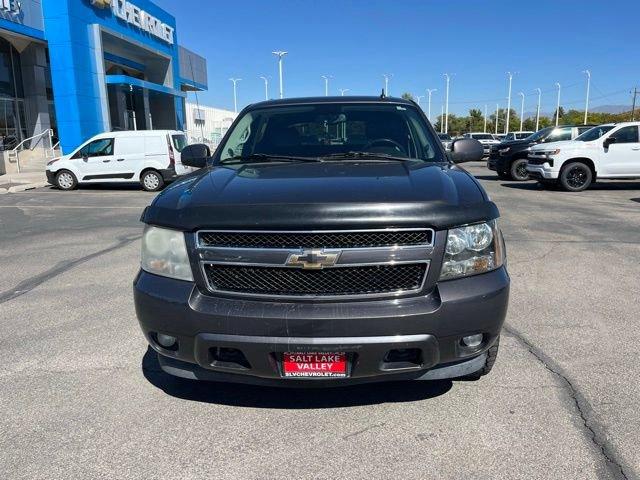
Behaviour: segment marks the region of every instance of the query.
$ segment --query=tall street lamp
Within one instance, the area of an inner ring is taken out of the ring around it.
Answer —
[[[234,112],[237,113],[237,82],[241,81],[243,79],[237,78],[232,78],[228,79],[233,83],[233,88],[234,108]]]
[[[499,104],[496,104],[496,108],[495,125],[495,133],[497,136],[498,132],[499,116]]]
[[[385,96],[389,96],[389,80],[392,76],[393,78],[393,74],[383,74],[384,80],[384,86],[385,84],[384,90]]]
[[[560,83],[556,82],[557,92],[557,100],[556,117],[555,126],[558,126],[559,122],[559,115],[560,101],[561,87]]]
[[[268,87],[268,77],[266,76],[260,76],[259,78],[263,79],[265,88],[265,100],[269,100]]]
[[[421,100],[423,97],[424,99],[424,95],[417,95],[415,96],[416,100],[417,103],[419,107],[420,106]]]
[[[538,131],[539,127],[540,110],[541,102],[541,89],[536,87],[535,91],[537,91],[538,95],[537,107],[536,112],[536,126],[535,130]]]
[[[279,97],[282,99],[284,95],[283,86],[283,57],[289,52],[283,51],[274,51],[271,53],[275,55],[278,57],[279,77]]]
[[[431,103],[432,93],[438,90],[436,89],[427,89],[428,97],[428,113],[427,115],[429,120],[431,121]]]
[[[519,92],[519,94],[521,97],[521,105],[520,124],[520,131],[523,131],[524,110],[524,103],[525,95],[523,92]]]
[[[510,115],[511,101],[512,83],[513,75],[515,75],[511,72],[507,72],[507,73],[509,80],[508,87],[507,108],[506,117],[505,130],[505,134],[508,133],[509,127]]]
[[[584,119],[584,123],[586,126],[588,116],[589,100],[590,84],[591,74],[589,70],[584,70],[583,73],[585,73],[587,77],[586,97],[585,108]]]
[[[320,76],[324,79],[325,85],[325,96],[328,96],[329,88],[329,79],[334,78],[330,75],[322,75]]]
[[[345,92],[349,91],[351,89],[347,88],[341,88],[339,89],[338,89],[342,97],[343,95],[344,97]]]
[[[445,107],[445,122],[444,133],[448,133],[448,124],[449,102],[449,95],[450,79],[450,75],[444,72],[443,76],[445,77],[446,81]]]

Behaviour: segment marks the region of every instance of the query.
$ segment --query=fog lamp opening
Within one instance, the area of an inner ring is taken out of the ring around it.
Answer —
[[[462,340],[462,344],[466,347],[473,348],[477,347],[481,345],[483,340],[483,334],[474,334],[476,335],[471,335],[463,337]]]

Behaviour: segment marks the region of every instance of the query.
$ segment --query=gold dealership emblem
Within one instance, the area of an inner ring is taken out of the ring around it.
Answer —
[[[93,6],[99,8],[106,8],[110,7],[111,3],[111,0],[91,0],[92,7]]]
[[[341,252],[328,252],[318,249],[306,250],[300,253],[293,253],[289,255],[286,262],[286,266],[296,267],[300,267],[304,269],[321,269],[325,267],[330,267],[335,265]]]

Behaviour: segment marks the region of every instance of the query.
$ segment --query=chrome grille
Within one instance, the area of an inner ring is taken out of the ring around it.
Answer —
[[[324,231],[302,232],[289,231],[285,232],[261,231],[245,231],[241,232],[221,231],[204,231],[198,233],[198,244],[202,247],[253,248],[366,248],[411,245],[428,245],[432,243],[433,230],[427,229],[385,229],[383,230],[340,231]]]
[[[214,289],[230,292],[239,292],[264,295],[282,295],[293,296],[316,295],[324,296],[381,294],[420,289],[427,267],[425,263],[415,264],[362,266],[333,268],[318,270],[307,270],[291,268],[217,265],[207,264],[204,269],[208,282]]]

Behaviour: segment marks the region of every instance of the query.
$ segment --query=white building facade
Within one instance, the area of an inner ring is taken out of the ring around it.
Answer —
[[[190,102],[186,102],[186,132],[189,143],[207,143],[212,149],[216,147],[235,119],[237,114],[232,111],[208,106],[200,105]]]

